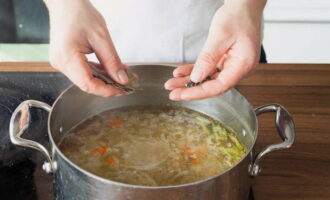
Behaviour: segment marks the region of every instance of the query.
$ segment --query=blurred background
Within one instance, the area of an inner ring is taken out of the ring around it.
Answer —
[[[263,42],[269,63],[330,63],[330,0],[268,0],[264,15],[265,21]],[[48,11],[41,0],[0,0],[0,61],[48,61],[48,48],[49,34]]]

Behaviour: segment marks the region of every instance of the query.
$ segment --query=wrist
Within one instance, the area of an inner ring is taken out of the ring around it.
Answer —
[[[225,6],[230,7],[235,7],[237,9],[246,9],[253,10],[255,12],[262,13],[265,6],[267,2],[267,0],[225,0],[224,3]]]
[[[79,3],[77,4],[84,2],[89,2],[89,0],[68,0],[70,1],[66,0],[43,0],[43,1],[48,9],[50,9],[60,4],[65,5],[69,3]]]

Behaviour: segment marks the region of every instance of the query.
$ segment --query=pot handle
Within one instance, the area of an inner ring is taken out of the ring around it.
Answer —
[[[295,137],[295,128],[293,120],[289,112],[282,106],[278,104],[269,104],[271,105],[267,105],[259,107],[255,109],[255,112],[257,116],[263,113],[272,112],[276,112],[275,122],[276,128],[283,142],[281,143],[270,145],[261,150],[254,158],[249,170],[251,175],[251,176],[255,177],[256,176],[260,173],[261,169],[259,165],[259,163],[262,157],[266,155],[267,153],[278,150],[287,149],[291,147],[294,141]]]
[[[10,139],[12,143],[16,145],[35,149],[43,153],[47,160],[43,165],[43,169],[48,173],[52,173],[56,171],[57,165],[55,161],[53,161],[51,156],[47,149],[44,146],[37,142],[31,140],[25,139],[21,137],[25,131],[26,130],[28,129],[30,120],[30,113],[29,109],[32,108],[40,108],[48,112],[50,112],[52,107],[45,103],[39,101],[33,100],[26,100],[21,103],[15,110],[12,115],[10,120],[9,131]]]

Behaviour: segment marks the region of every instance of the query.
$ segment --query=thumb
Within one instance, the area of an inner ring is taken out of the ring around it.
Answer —
[[[226,52],[229,47],[229,46],[228,42],[226,42],[224,37],[219,38],[215,38],[209,37],[206,42],[203,48],[203,49],[197,59],[190,77],[191,81],[195,82],[199,82],[204,80],[208,75],[214,71],[217,66],[217,65],[221,58]]]
[[[106,37],[95,39],[91,45],[98,59],[109,75],[112,78],[117,82],[124,85],[128,84],[129,80],[126,71],[127,67],[122,63],[116,51],[112,41],[108,32]]]

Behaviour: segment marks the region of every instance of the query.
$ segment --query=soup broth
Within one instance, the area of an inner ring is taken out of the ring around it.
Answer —
[[[151,186],[165,186],[189,183],[208,178],[221,173],[235,164],[245,155],[245,148],[240,142],[233,131],[219,122],[201,113],[186,108],[162,105],[135,106],[116,109],[102,113],[84,121],[74,128],[64,137],[59,146],[64,155],[77,165],[86,170],[101,177],[127,184]]]

